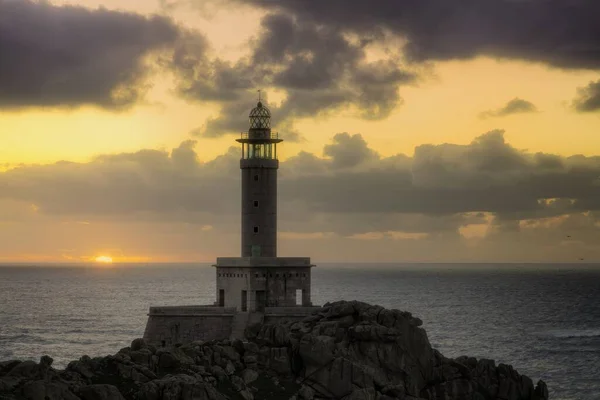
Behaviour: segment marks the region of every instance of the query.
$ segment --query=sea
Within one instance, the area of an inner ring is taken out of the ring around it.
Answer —
[[[511,365],[534,380],[542,379],[548,384],[551,400],[600,400],[600,264],[321,264],[312,271],[312,303],[319,304],[339,300],[357,300],[410,312],[421,319],[432,345],[448,357],[466,355],[494,360]],[[64,368],[68,362],[85,354],[93,357],[113,354],[143,334],[149,306],[209,304],[215,301],[215,270],[207,264],[97,265],[82,266],[62,265],[0,265],[0,361],[12,359],[39,359],[41,355],[50,355],[56,368]]]

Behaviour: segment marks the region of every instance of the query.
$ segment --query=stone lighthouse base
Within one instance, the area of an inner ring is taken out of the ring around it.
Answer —
[[[286,320],[299,320],[311,314],[320,308],[312,305],[311,298],[311,270],[314,266],[307,257],[220,257],[214,266],[216,270],[216,293],[217,301],[212,305],[168,306],[150,307],[144,338],[148,342],[159,346],[203,340],[243,339],[245,328],[258,323],[273,323]]]
[[[150,307],[147,323],[143,337],[148,343],[158,346],[165,346],[180,343],[186,343],[200,340],[204,341],[230,339],[243,339],[245,328],[250,325],[263,322],[270,323],[282,322],[288,320],[299,320],[311,314],[320,308],[315,306],[281,307],[266,307],[263,312],[245,312],[237,311],[235,307],[222,307],[211,305],[198,305],[194,306],[176,306]]]

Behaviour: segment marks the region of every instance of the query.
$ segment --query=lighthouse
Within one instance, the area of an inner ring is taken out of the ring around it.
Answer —
[[[277,155],[277,145],[283,141],[272,129],[271,112],[259,97],[258,103],[250,110],[248,130],[236,141],[241,144],[241,253],[240,257],[219,257],[215,265],[217,276],[217,304],[222,307],[234,307],[240,312],[267,312],[284,307],[311,307],[311,271],[312,265],[309,257],[278,257],[277,248],[277,172],[280,164]]]
[[[283,141],[271,128],[271,113],[258,96],[258,104],[249,112],[249,127],[236,141],[241,144],[240,168],[241,172],[241,254],[237,257],[219,257],[214,265],[216,272],[216,301],[209,305],[151,306],[148,313],[148,320],[143,338],[154,345],[163,345],[192,342],[198,340],[243,339],[247,327],[256,324],[303,318],[319,309],[311,303],[311,271],[314,266],[309,257],[279,257],[277,251],[277,172],[280,164],[277,155],[277,145]]]
[[[264,257],[277,257],[277,171],[279,167],[279,162],[277,156],[277,144],[282,142],[277,133],[273,133],[271,129],[271,115],[269,109],[260,102],[260,96],[257,105],[249,113],[249,129],[236,141],[242,144],[242,156],[240,162],[242,177],[241,207],[242,211],[241,238],[241,257],[259,256]]]

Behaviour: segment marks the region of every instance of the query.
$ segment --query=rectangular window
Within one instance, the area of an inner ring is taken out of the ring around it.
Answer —
[[[254,226],[254,233],[259,233],[259,227],[258,226]]]
[[[296,292],[296,304],[297,306],[301,306],[303,302],[302,299],[303,295],[302,297],[303,292],[302,289],[297,289]]]
[[[225,303],[225,293],[224,289],[220,289],[219,292],[218,300],[219,304],[220,307],[224,307]]]
[[[247,292],[246,290],[242,290],[241,293],[241,311],[246,312],[247,310]]]
[[[254,203],[254,207],[257,208],[259,207],[259,202],[260,201],[256,200],[252,203]]]
[[[259,181],[259,175],[257,174],[255,175],[254,176],[254,181]]]

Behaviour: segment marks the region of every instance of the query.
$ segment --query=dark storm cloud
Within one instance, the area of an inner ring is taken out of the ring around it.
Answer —
[[[263,34],[258,40],[252,60],[253,65],[269,64],[283,66],[282,70],[275,73],[274,78],[274,84],[288,88],[315,90],[335,87],[337,82],[346,71],[348,67],[357,64],[364,56],[361,45],[354,45],[344,38],[339,30],[326,27],[320,27],[313,24],[305,24],[286,15],[276,14],[266,16],[262,22]]]
[[[590,82],[588,86],[578,89],[578,94],[573,103],[574,108],[579,112],[591,112],[600,111],[600,80],[595,82]]]
[[[272,111],[287,130],[288,137],[299,137],[290,126],[292,119],[313,116],[324,116],[336,111],[353,107],[358,116],[368,119],[383,119],[402,101],[398,92],[400,86],[414,81],[415,76],[391,60],[367,61],[365,53],[369,40],[354,41],[345,36],[341,30],[321,26],[283,14],[273,14],[263,17],[261,33],[253,43],[252,55],[235,63],[218,60],[206,61],[201,51],[198,57],[193,50],[182,51],[172,64],[179,78],[179,92],[189,99],[219,102],[222,106],[221,114],[196,131],[199,135],[213,137],[239,131],[247,127],[243,117],[247,116],[249,99],[256,88],[269,87],[285,91],[286,97],[282,104],[269,105]]]
[[[554,155],[519,151],[505,142],[502,131],[493,131],[480,136],[467,145],[418,145],[413,158],[403,155],[382,157],[370,148],[361,135],[339,134],[324,148],[325,159],[303,152],[281,163],[279,192],[282,224],[287,230],[333,232],[346,235],[378,231],[431,232],[452,231],[463,225],[482,223],[487,213],[494,215],[505,225],[512,221],[535,220],[591,211],[600,211],[600,157],[561,157]],[[151,150],[100,157],[89,163],[60,163],[42,166],[24,166],[0,173],[0,199],[14,200],[36,205],[41,213],[53,215],[132,216],[145,213],[168,219],[175,215],[216,215],[237,221],[239,210],[239,149],[231,148],[229,152],[209,162],[199,162],[193,141],[186,141],[170,153]]]
[[[600,2],[592,0],[558,1],[536,0],[460,0],[456,1],[438,0],[375,0],[371,1],[355,0],[288,0],[277,2],[266,0],[236,0],[242,3],[262,6],[271,11],[278,10],[291,13],[299,17],[349,32],[369,34],[387,30],[407,39],[405,50],[407,56],[415,61],[465,59],[481,55],[541,62],[563,68],[600,69],[600,25],[597,17],[600,13]]]
[[[489,110],[481,113],[480,116],[482,118],[495,117],[502,117],[511,115],[516,114],[529,113],[533,113],[538,111],[536,106],[532,103],[526,100],[518,98],[514,98],[502,107],[496,110]]]
[[[102,8],[95,10],[72,6],[56,7],[47,2],[0,0],[0,108],[9,108],[57,106],[78,106],[84,104],[91,104],[110,109],[120,109],[131,105],[142,96],[147,88],[145,78],[149,70],[144,58],[151,53],[173,45],[180,34],[177,27],[168,19],[157,16],[147,18],[136,14],[106,10]]]

